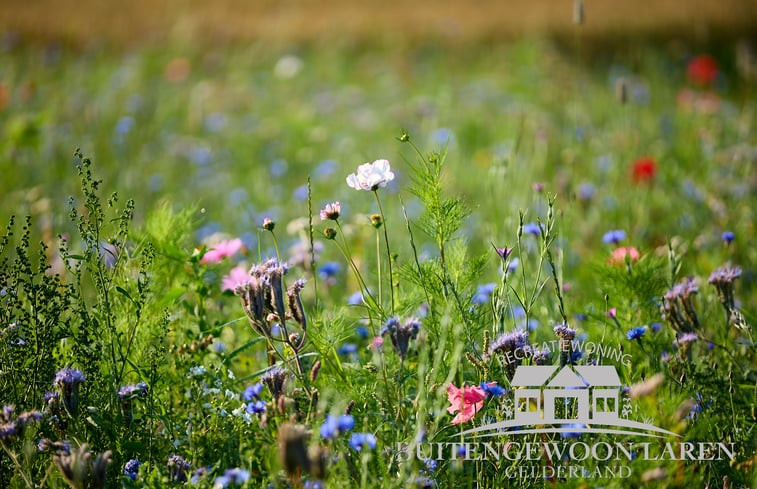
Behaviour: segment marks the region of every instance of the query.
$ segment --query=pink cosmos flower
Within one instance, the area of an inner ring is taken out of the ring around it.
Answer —
[[[243,244],[240,238],[235,238],[237,239],[222,241],[211,246],[209,251],[205,253],[200,261],[201,264],[214,263],[218,263],[228,257],[232,256],[242,248]]]
[[[320,210],[320,216],[321,220],[336,220],[340,216],[341,210],[341,206],[339,201],[327,204],[324,209]]]
[[[608,259],[608,263],[616,265],[620,265],[625,264],[626,256],[633,263],[637,262],[640,258],[640,254],[638,250],[632,246],[627,247],[619,247],[615,249],[612,253],[612,257]]]
[[[346,181],[349,186],[357,190],[375,191],[380,187],[385,187],[387,183],[393,180],[396,177],[392,171],[388,160],[382,159],[369,163],[365,163],[359,166],[356,172],[347,176]]]
[[[229,290],[234,290],[238,286],[243,284],[252,278],[248,271],[246,267],[242,266],[238,266],[233,268],[232,268],[228,274],[222,278],[222,291]]]
[[[450,424],[458,424],[469,421],[483,406],[483,402],[486,397],[485,391],[478,386],[470,386],[459,389],[453,384],[448,385],[448,399],[451,405],[447,410],[451,414],[458,413]]]

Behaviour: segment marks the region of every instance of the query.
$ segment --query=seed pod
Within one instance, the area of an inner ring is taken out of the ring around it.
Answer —
[[[313,381],[314,383],[317,378],[319,371],[321,367],[321,362],[319,359],[313,366],[310,372],[310,378],[311,384]]]

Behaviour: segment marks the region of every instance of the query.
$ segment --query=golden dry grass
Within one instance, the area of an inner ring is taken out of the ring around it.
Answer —
[[[576,32],[589,37],[605,37],[609,35],[665,35],[673,32],[691,38],[706,38],[712,34],[750,34],[757,25],[757,0],[585,0],[586,23],[579,28],[573,24],[573,0],[423,0],[414,2],[390,0],[134,0],[123,2],[100,0],[3,0],[0,9],[0,30],[11,31],[28,40],[54,40],[75,44],[98,40],[117,45],[127,45],[160,42],[277,41],[308,41],[341,38],[362,41],[403,41],[433,38],[459,42],[488,40],[517,37],[525,34],[572,35]]]

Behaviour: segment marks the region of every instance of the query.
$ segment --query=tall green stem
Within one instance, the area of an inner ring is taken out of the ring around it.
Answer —
[[[382,223],[384,230],[384,234],[386,246],[388,262],[388,266],[390,286],[391,310],[393,316],[395,313],[394,288],[393,272],[392,261],[388,236],[387,225],[386,219],[383,210],[378,193],[375,189],[374,194],[382,219]]]

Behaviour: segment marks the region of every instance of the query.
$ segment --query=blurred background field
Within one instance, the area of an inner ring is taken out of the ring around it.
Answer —
[[[542,192],[556,193],[567,243],[566,274],[590,273],[586,263],[603,264],[610,250],[600,242],[608,229],[624,229],[641,252],[665,255],[668,239],[690,252],[688,266],[710,268],[727,257],[745,265],[745,287],[753,288],[755,250],[747,246],[754,234],[757,145],[755,138],[755,2],[585,2],[583,23],[577,25],[573,2],[450,2],[421,3],[271,2],[137,2],[114,5],[107,2],[6,2],[0,13],[0,28],[4,30],[0,64],[0,219],[31,213],[55,260],[56,236],[71,233],[68,198],[76,193],[74,148],[91,157],[105,190],[136,199],[137,224],[162,203],[194,210],[195,244],[221,234],[242,237],[249,251],[258,251],[263,218],[279,221],[284,247],[297,251],[307,207],[307,178],[312,178],[313,211],[329,201],[340,200],[358,243],[371,232],[363,226],[375,208],[359,200],[343,180],[359,163],[387,157],[398,175],[389,192],[401,194],[411,220],[420,210],[408,190],[408,162],[415,156],[395,139],[404,127],[423,150],[448,148],[447,184],[476,210],[463,229],[475,252],[511,242],[520,208],[533,220],[544,212]],[[387,201],[390,228],[404,229],[399,198]],[[650,157],[655,169],[647,180],[634,178],[634,164]],[[736,243],[725,248],[720,237],[727,230],[736,232]],[[261,254],[272,254],[271,243],[262,242]]]
[[[33,1],[5,0],[0,11],[0,29],[11,30],[24,37],[39,41],[57,41],[82,45],[98,40],[120,45],[130,45],[171,41],[182,43],[213,43],[221,41],[317,41],[341,39],[391,42],[412,40],[445,39],[452,42],[473,42],[539,35],[576,35],[573,23],[573,3],[568,0],[479,0],[474,2],[451,0],[404,2],[400,1],[294,0],[225,0],[212,2],[193,0],[137,0],[130,2],[113,2],[105,0],[37,0]],[[703,40],[715,35],[733,36],[752,33],[757,19],[757,3],[753,0],[651,0],[633,1],[587,0],[585,4],[586,18],[581,34],[599,39],[617,36],[652,35],[667,37],[674,33]]]

